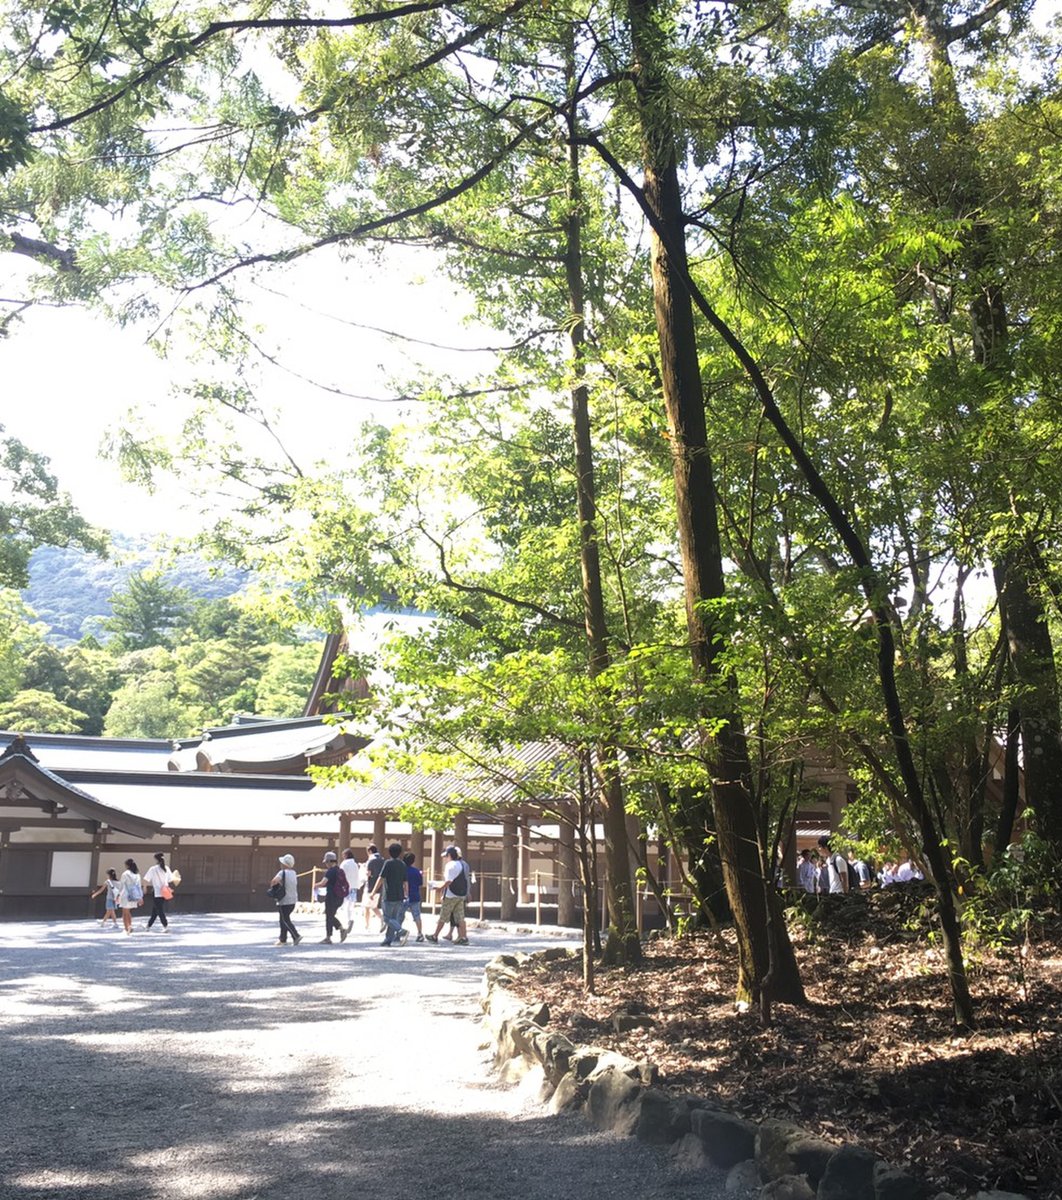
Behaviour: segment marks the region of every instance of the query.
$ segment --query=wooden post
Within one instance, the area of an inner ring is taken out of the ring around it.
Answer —
[[[502,820],[502,853],[500,887],[500,919],[505,920],[512,920],[516,918],[517,898],[514,889],[517,873],[517,820],[515,816],[505,816]]]
[[[349,812],[340,813],[339,840],[340,856],[345,849],[351,848],[351,830],[352,818]]]
[[[572,927],[577,926],[575,899],[573,886],[576,876],[576,869],[574,839],[574,827],[570,820],[562,820],[559,826],[557,849],[557,884],[558,888],[557,909],[557,922],[559,926]],[[573,815],[565,812],[564,817]]]
[[[537,870],[534,874],[535,900],[535,921],[536,927],[541,926],[541,885],[540,874]]]
[[[373,828],[373,840],[381,854],[387,857],[386,850],[387,835],[386,832],[386,815],[379,814],[374,817]]]
[[[521,904],[525,904],[529,901],[528,888],[530,872],[529,821],[522,815],[518,820],[517,895]]]

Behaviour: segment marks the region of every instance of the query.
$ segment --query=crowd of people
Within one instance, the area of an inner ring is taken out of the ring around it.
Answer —
[[[385,856],[376,845],[368,845],[364,862],[359,862],[353,849],[345,849],[341,861],[333,850],[325,853],[320,874],[315,873],[314,899],[324,903],[324,943],[343,942],[356,927],[365,933],[382,932],[384,947],[404,946],[415,931],[415,942],[468,944],[465,905],[475,877],[457,845],[444,850],[442,879],[435,884],[441,904],[433,933],[424,932],[422,912],[423,875],[412,852],[405,852],[398,842],[389,845]],[[104,913],[98,925],[118,930],[118,912],[127,935],[135,932],[134,914],[145,905],[145,892],[150,892],[151,914],[146,927],[170,933],[167,905],[181,879],[179,872],[168,869],[163,852],[157,852],[152,866],[141,875],[135,859],[126,859],[121,876],[111,867],[90,897],[103,897]],[[280,926],[276,946],[297,945],[303,940],[292,919],[299,900],[299,879],[292,854],[279,856],[279,868],[270,882],[269,893],[277,905]]]
[[[870,889],[876,885],[885,887],[924,879],[924,874],[910,857],[900,862],[890,861],[877,870],[863,858],[833,850],[828,837],[819,837],[817,850],[804,849],[800,851],[797,867],[797,886],[807,893],[820,895],[829,894],[835,895]]]
[[[334,851],[327,851],[322,862],[323,874],[316,886],[316,898],[324,904],[324,944],[343,943],[356,926],[365,933],[372,933],[374,924],[383,935],[382,946],[403,947],[414,930],[416,942],[438,943],[442,939],[460,945],[468,945],[465,905],[474,878],[458,846],[448,846],[442,856],[445,862],[442,880],[435,885],[441,902],[434,932],[425,934],[422,919],[423,874],[417,866],[415,853],[405,852],[398,842],[388,845],[386,857],[374,843],[367,847],[365,862],[358,862],[354,849],[345,849],[341,861]],[[298,945],[302,939],[291,917],[298,902],[298,879],[293,856],[286,854],[279,857],[280,867],[270,884],[270,893],[276,899],[279,921],[277,946]]]
[[[173,898],[175,888],[181,881],[180,872],[169,870],[163,852],[156,852],[152,866],[141,876],[135,859],[125,859],[123,874],[119,877],[115,869],[109,868],[102,883],[90,894],[92,899],[104,895],[105,910],[103,918],[99,921],[100,927],[118,929],[117,912],[122,913],[122,925],[126,934],[132,934],[135,928],[133,917],[137,910],[144,906],[145,890],[151,891],[151,914],[146,926],[149,930],[157,925],[162,932],[169,933],[170,927],[166,909],[168,901]]]

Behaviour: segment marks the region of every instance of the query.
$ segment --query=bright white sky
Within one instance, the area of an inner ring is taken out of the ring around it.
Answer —
[[[278,427],[289,450],[303,468],[318,461],[341,462],[348,456],[355,431],[365,419],[393,420],[401,406],[335,395],[301,380],[298,375],[359,396],[386,397],[394,394],[393,379],[412,376],[420,364],[464,376],[489,364],[489,354],[440,350],[355,327],[359,324],[387,329],[409,338],[468,348],[497,343],[498,336],[464,323],[471,304],[439,276],[415,273],[433,262],[429,252],[400,253],[389,266],[373,259],[366,268],[327,254],[260,275],[261,287],[247,289],[255,295],[255,318],[263,327],[257,342],[289,370],[263,365],[258,395],[279,414]],[[175,438],[192,403],[176,391],[182,383],[204,373],[187,352],[163,360],[144,343],[151,327],[123,330],[80,309],[41,309],[29,312],[0,346],[6,397],[0,418],[9,433],[50,458],[53,471],[89,521],[109,529],[133,534],[192,533],[199,521],[178,511],[183,498],[179,487],[171,484],[152,497],[121,480],[116,465],[97,456],[105,432],[120,425],[129,408],[138,407],[148,421]],[[0,253],[0,276],[5,292],[26,273],[25,259]]]

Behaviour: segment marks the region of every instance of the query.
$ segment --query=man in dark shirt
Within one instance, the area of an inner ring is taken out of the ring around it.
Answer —
[[[402,856],[407,867],[408,889],[408,898],[405,908],[405,912],[412,916],[417,932],[416,942],[421,942],[425,941],[422,926],[421,893],[423,881],[422,872],[415,866],[416,856],[411,852]]]
[[[329,851],[324,855],[323,864],[325,868],[324,877],[325,934],[324,943],[332,943],[332,934],[334,930],[339,932],[341,942],[345,941],[348,931],[338,920],[336,915],[345,898],[340,894],[338,881],[340,873],[335,852]]]
[[[401,860],[402,846],[398,843],[393,843],[388,848],[389,858],[384,862],[373,892],[380,892],[382,901],[381,907],[385,930],[384,946],[404,945],[409,935],[403,927],[404,908],[409,895],[408,874],[407,865]]]
[[[370,931],[371,913],[376,911],[378,916],[379,895],[375,888],[385,861],[375,844],[370,844],[367,849],[367,858],[365,866],[366,874],[366,881],[363,894],[363,908],[366,933]],[[381,929],[384,929],[381,916]]]

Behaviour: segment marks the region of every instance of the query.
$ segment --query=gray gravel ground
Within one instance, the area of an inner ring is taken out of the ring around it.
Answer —
[[[473,930],[471,947],[417,945],[385,950],[375,936],[353,934],[344,945],[320,945],[321,918],[298,918],[305,939],[299,948],[273,948],[276,924],[270,913],[183,917],[177,913],[170,936],[140,928],[132,937],[82,921],[0,924],[0,1199],[73,1200],[134,1196],[139,1200],[346,1200],[387,1196],[544,1200],[572,1196],[630,1200],[712,1200],[723,1191],[718,1176],[682,1170],[645,1145],[593,1131],[580,1116],[550,1117],[534,1099],[494,1081],[484,1047],[478,1000],[483,964],[499,950],[555,944],[555,937],[499,930]]]

